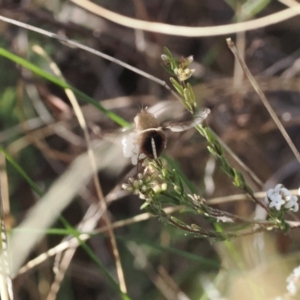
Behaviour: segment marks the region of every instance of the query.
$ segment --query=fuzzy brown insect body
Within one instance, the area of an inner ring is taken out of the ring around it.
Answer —
[[[140,132],[150,128],[156,128],[160,127],[160,125],[157,119],[153,114],[149,113],[146,109],[142,109],[140,113],[138,113],[134,119],[134,121],[137,133],[138,132]]]
[[[137,142],[140,148],[140,152],[145,154],[148,157],[152,159],[157,159],[161,154],[163,150],[166,146],[166,137],[164,132],[158,121],[154,115],[150,113],[143,109],[134,119],[135,124],[136,128],[137,138]]]
[[[206,108],[194,115],[191,121],[187,122],[171,122],[164,124],[160,124],[155,116],[144,109],[134,117],[135,129],[137,136],[137,143],[139,147],[141,153],[142,153],[149,158],[153,159],[157,159],[159,157],[166,146],[166,136],[164,130],[168,129],[175,132],[179,132],[187,130],[195,126],[200,124],[207,116],[211,111],[207,108]]]

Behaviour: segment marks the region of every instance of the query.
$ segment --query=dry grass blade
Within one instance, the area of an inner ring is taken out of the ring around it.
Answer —
[[[4,155],[0,152],[0,211],[1,233],[1,253],[0,270],[1,274],[0,275],[0,294],[2,300],[14,300],[13,289],[9,260],[8,246],[7,239],[7,235],[5,222],[4,203],[8,203],[9,203],[8,199],[8,191],[7,178],[5,170],[5,159]]]
[[[63,174],[56,180],[48,191],[30,211],[25,219],[17,228],[21,228],[20,232],[15,232],[12,236],[10,243],[11,256],[14,263],[12,273],[16,274],[33,247],[41,238],[44,234],[43,230],[46,230],[57,218],[65,207],[71,202],[74,197],[80,190],[92,177],[93,171],[89,166],[89,157],[87,153],[85,153],[76,158],[75,160]],[[94,150],[96,155],[96,165],[98,170],[106,168],[113,168],[116,173],[121,171],[127,162],[127,160],[122,156],[120,147],[111,144],[105,141],[101,141]],[[26,235],[21,231],[25,228],[39,228],[42,232],[33,232],[29,235]],[[114,165],[117,156],[118,158],[118,166]],[[20,244],[24,246],[21,249],[19,246]],[[102,160],[104,156],[106,160]]]
[[[216,205],[224,203],[228,203],[238,201],[244,201],[248,199],[248,196],[244,194],[234,194],[236,195],[232,195],[214,198],[210,199],[207,201],[209,205]],[[254,195],[257,198],[263,198],[266,196],[266,192],[255,192]],[[290,192],[294,195],[298,195],[298,190],[294,189],[296,190],[290,190]]]
[[[279,2],[287,6],[288,7],[295,7],[300,4],[295,0],[278,0]]]
[[[67,250],[63,255],[63,257],[60,263],[59,267],[56,271],[55,278],[51,286],[50,291],[46,299],[47,300],[55,300],[60,287],[63,280],[66,272],[71,262],[76,251],[76,248],[70,248],[72,249],[67,249]]]
[[[73,91],[69,89],[65,89],[65,92],[74,110],[74,112],[82,129],[87,147],[87,150],[91,167],[93,171],[92,177],[100,207],[104,213],[103,217],[108,225],[111,225],[109,217],[107,213],[107,205],[105,200],[103,194],[99,179],[97,175],[97,169],[95,156],[89,134],[87,125],[82,111]],[[127,289],[121,263],[116,241],[113,231],[110,226],[108,231],[115,259],[118,277],[120,283],[121,291],[125,293]],[[63,275],[67,268],[76,250],[72,250],[69,254],[64,257],[62,270],[56,274],[57,282],[54,282],[52,291],[52,295],[47,298],[50,299],[55,299],[58,289],[59,285],[58,283],[62,281]],[[35,45],[34,50],[39,54],[46,58],[50,63],[50,67],[55,75],[64,80],[63,76],[57,65],[55,64],[41,47]]]
[[[68,235],[61,244],[57,246],[61,246],[64,244],[70,246],[66,248],[64,254],[62,251],[56,253],[56,260],[58,262],[54,267],[55,275],[55,279],[51,286],[50,291],[48,295],[47,300],[53,300],[55,299],[61,283],[74,255],[78,246],[80,246],[79,240]],[[98,221],[103,215],[104,211],[102,211],[98,204],[92,204],[89,208],[78,227],[77,230],[84,232],[89,232],[93,230],[96,226]],[[89,235],[85,234],[78,238],[82,241],[85,240]],[[108,225],[112,228],[112,224]],[[84,239],[80,237],[86,238]]]
[[[300,155],[297,149],[286,131],[282,125],[281,122],[274,111],[262,90],[253,76],[250,72],[247,66],[244,61],[239,54],[233,42],[229,37],[228,39],[226,39],[228,46],[238,60],[246,75],[248,79],[259,96],[278,128],[285,139],[290,148],[294,154],[299,163],[300,163]]]
[[[54,256],[70,248],[77,247],[79,244],[77,238],[71,238],[70,240],[64,241],[54,247],[50,249],[45,253],[43,253],[31,260],[24,266],[20,268],[16,276],[23,274],[27,272],[38,265],[42,263],[49,258]],[[114,229],[120,228],[129,225],[140,222],[145,221],[151,218],[155,217],[149,213],[144,213],[128,219],[115,222],[110,226]],[[179,211],[183,209],[183,206],[179,206],[175,207],[169,207],[164,209],[166,214],[171,214]],[[104,233],[108,231],[108,226],[105,226],[93,231],[93,234],[97,234]],[[91,235],[85,233],[78,236],[80,240],[85,241],[91,238]]]
[[[161,23],[143,21],[128,17],[122,15],[108,10],[98,5],[86,0],[70,0],[75,4],[93,13],[120,25],[131,28],[136,29],[171,35],[190,37],[198,37],[224,35],[247,31],[269,26],[297,16],[300,12],[300,5],[295,7],[286,9],[268,16],[253,20],[234,24],[224,25],[218,26],[196,27],[178,26]]]

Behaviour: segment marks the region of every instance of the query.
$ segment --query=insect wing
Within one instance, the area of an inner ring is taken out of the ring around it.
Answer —
[[[165,126],[163,127],[169,129],[174,132],[180,132],[185,131],[198,125],[202,123],[206,118],[210,112],[210,109],[206,108],[194,115],[193,120],[189,121],[190,122],[176,123],[169,123]]]

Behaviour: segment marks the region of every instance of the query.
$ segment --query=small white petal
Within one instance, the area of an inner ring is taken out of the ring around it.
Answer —
[[[293,212],[297,212],[299,209],[299,204],[297,202],[293,204],[295,205],[294,206],[292,210]]]
[[[271,199],[271,201],[269,205],[270,208],[274,207],[278,210],[280,210],[281,206],[286,203],[285,202],[281,197],[281,196],[277,194],[278,195],[273,195]]]
[[[296,267],[293,271],[293,273],[296,277],[300,278],[300,266]]]
[[[287,286],[287,288],[288,292],[292,295],[295,295],[297,291],[297,288],[294,282],[292,281],[290,281]]]
[[[299,286],[300,280],[299,282],[300,276],[300,266],[299,266],[293,270],[293,273],[288,276],[286,280],[287,284],[287,289],[290,295],[296,295],[299,291]]]
[[[269,189],[267,192],[267,197],[270,198],[272,197],[274,193],[274,189]]]
[[[295,199],[291,199],[287,201],[286,202],[285,207],[289,209],[290,208],[294,206],[297,202],[297,198],[295,201]]]
[[[286,188],[282,188],[281,191],[281,193],[284,195],[282,196],[286,199],[285,200],[289,201],[288,200],[293,197],[292,193],[288,190]]]

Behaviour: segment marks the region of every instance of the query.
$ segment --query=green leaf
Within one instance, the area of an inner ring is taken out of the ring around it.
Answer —
[[[170,217],[172,221],[173,221],[179,225],[181,226],[185,226],[186,228],[187,224],[184,223],[184,222],[173,216],[172,216]]]
[[[270,2],[270,0],[248,0],[247,2],[242,5],[240,15],[241,15],[240,19],[242,20],[246,20],[251,18],[262,11]]]
[[[212,154],[216,156],[217,154],[214,149],[214,147],[208,146],[207,147],[208,151]]]
[[[169,66],[165,65],[162,64],[162,66],[171,76],[175,76],[175,75],[173,71]]]
[[[169,58],[170,68],[173,70],[178,67],[178,63],[177,62],[173,56],[170,50],[166,47],[164,47],[164,52],[166,56],[167,54],[168,60]]]
[[[186,88],[183,89],[184,100],[184,104],[188,111],[189,110],[191,112],[193,112],[193,108],[190,102],[191,99],[189,90]]]
[[[187,83],[186,87],[187,85],[187,87],[189,98],[189,103],[196,108],[196,100],[194,91],[190,83]]]
[[[15,110],[16,98],[16,89],[12,87],[7,87],[4,91],[0,97],[0,118],[2,123],[4,127],[9,127],[14,125],[18,122],[18,118]]]
[[[171,77],[170,80],[172,84],[177,91],[181,96],[184,96],[184,90],[181,84],[175,79]]]

